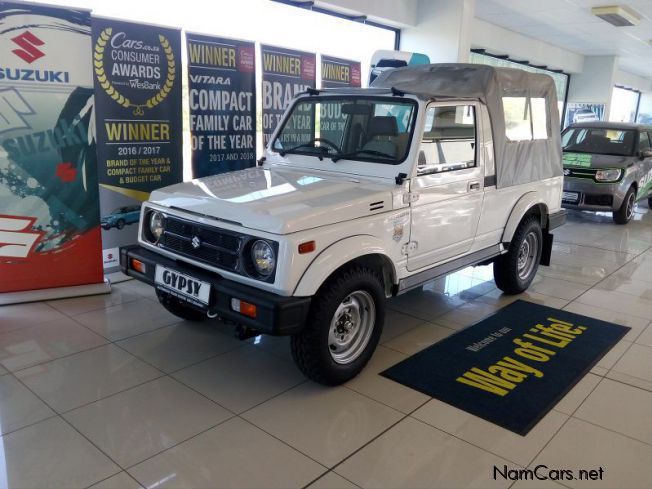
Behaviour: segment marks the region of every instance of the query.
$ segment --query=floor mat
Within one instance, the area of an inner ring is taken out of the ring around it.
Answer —
[[[518,300],[476,324],[456,333],[416,354],[381,373],[384,376],[521,435],[525,436],[537,423],[631,328],[524,301]]]

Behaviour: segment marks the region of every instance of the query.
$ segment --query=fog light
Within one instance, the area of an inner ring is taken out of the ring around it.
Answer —
[[[146,272],[146,267],[144,263],[139,260],[132,258],[131,261],[131,268],[136,271],[140,273],[145,274]]]
[[[257,309],[256,305],[246,302],[236,298],[231,298],[231,307],[234,311],[244,315],[252,318],[256,318],[257,313]]]

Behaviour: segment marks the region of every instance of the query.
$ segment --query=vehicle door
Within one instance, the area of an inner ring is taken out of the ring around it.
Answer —
[[[477,105],[472,103],[439,103],[430,103],[426,109],[424,132],[417,136],[421,138],[418,154],[417,174],[410,181],[411,219],[411,231],[408,249],[408,270],[414,271],[463,254],[470,250],[474,240],[482,207],[484,181],[477,149],[478,134],[476,120]]]
[[[646,197],[652,194],[652,157],[650,152],[652,151],[652,132],[641,131],[639,135],[638,153],[640,160],[640,164],[638,165],[637,180],[639,185],[637,199],[647,198]]]

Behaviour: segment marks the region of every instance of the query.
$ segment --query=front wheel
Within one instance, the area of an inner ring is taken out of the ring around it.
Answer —
[[[347,381],[356,376],[365,366],[376,348],[383,327],[385,312],[385,300],[382,282],[377,273],[367,267],[353,267],[339,273],[325,283],[313,299],[310,312],[304,330],[300,333],[292,336],[291,343],[292,355],[299,369],[309,378],[316,382],[327,385],[337,385]]]
[[[613,221],[617,224],[626,224],[630,221],[633,216],[636,198],[636,192],[634,187],[630,187],[625,197],[621,206],[618,210],[613,212]]]
[[[521,293],[529,287],[536,274],[541,259],[543,238],[540,221],[537,216],[530,216],[521,222],[514,235],[507,253],[494,260],[494,276],[497,287],[505,293],[511,295]]]
[[[648,206],[651,210],[652,208],[652,197],[649,197],[648,200]]]
[[[125,225],[125,221],[123,219],[119,219],[116,224],[116,226],[118,230],[122,230],[123,229]]]

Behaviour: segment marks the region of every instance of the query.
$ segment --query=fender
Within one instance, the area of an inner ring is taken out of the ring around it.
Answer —
[[[300,279],[293,296],[302,297],[314,295],[327,278],[336,270],[343,265],[355,259],[366,255],[377,254],[385,256],[392,265],[392,275],[394,282],[397,275],[395,266],[388,253],[382,240],[370,235],[358,235],[343,239],[332,244],[321,252],[310,264]]]
[[[547,221],[547,206],[542,196],[537,191],[531,191],[526,193],[520,198],[512,209],[506,225],[504,231],[501,242],[504,243],[509,243],[512,239],[517,227],[528,210],[535,206],[542,204],[546,210],[546,215],[542,215],[542,228]]]

